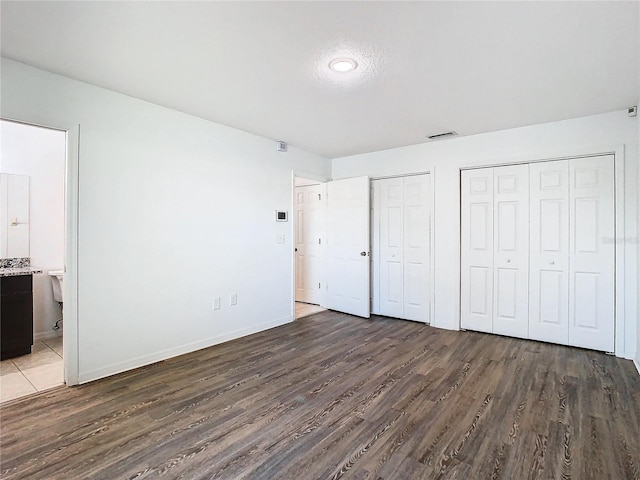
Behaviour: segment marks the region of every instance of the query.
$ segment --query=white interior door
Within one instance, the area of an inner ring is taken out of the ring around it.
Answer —
[[[485,332],[493,332],[493,257],[494,253],[493,242],[493,169],[477,169],[461,171],[461,230],[461,328]]]
[[[300,186],[295,188],[296,239],[295,237],[296,279],[295,297],[296,301],[321,305],[323,301],[323,272],[324,260],[323,256],[324,214],[325,195],[323,194],[324,184]]]
[[[369,254],[370,224],[369,177],[358,177],[350,179],[328,182],[327,187],[327,293],[326,306],[330,309],[368,318],[370,314],[370,271]]]
[[[600,156],[569,161],[570,185],[570,214],[569,343],[572,345],[610,352],[614,352],[614,274],[615,268],[614,181],[613,156]]]
[[[379,272],[379,314],[399,318],[404,317],[404,201],[404,178],[390,178],[376,181],[378,198],[379,231],[378,252],[377,256]]]
[[[430,317],[431,278],[430,261],[430,234],[431,194],[430,175],[423,175],[409,176],[404,178],[404,232],[403,236],[404,264],[404,287],[403,292],[404,314],[402,318],[429,323]]]
[[[493,333],[524,338],[528,337],[529,258],[529,165],[516,165],[511,166],[493,168],[494,198],[494,304]]]
[[[544,341],[568,345],[569,339],[568,317],[569,312],[569,160],[548,162],[532,163],[530,167],[530,282],[529,309],[529,338]]]

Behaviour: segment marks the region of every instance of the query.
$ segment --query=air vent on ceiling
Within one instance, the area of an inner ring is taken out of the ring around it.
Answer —
[[[449,132],[445,132],[437,134],[427,136],[427,138],[432,140],[444,138],[458,135],[457,132],[453,131],[447,131]]]

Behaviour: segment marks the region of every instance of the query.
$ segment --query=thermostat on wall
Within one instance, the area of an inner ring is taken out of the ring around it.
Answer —
[[[286,211],[280,211],[276,210],[276,221],[283,222],[287,222],[288,220],[288,212]]]

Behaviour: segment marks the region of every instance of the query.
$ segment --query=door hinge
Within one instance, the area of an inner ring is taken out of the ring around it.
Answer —
[[[321,284],[319,282],[318,284],[318,288],[320,289],[321,288]]]
[[[318,239],[318,244],[321,245],[321,238]]]
[[[321,200],[321,194],[318,194],[318,200]]]

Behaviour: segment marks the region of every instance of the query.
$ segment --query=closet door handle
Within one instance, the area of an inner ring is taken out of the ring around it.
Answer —
[[[552,265],[556,264],[555,263],[554,259],[553,261],[552,259],[549,263]]]
[[[367,256],[367,252],[364,251],[359,253],[361,254],[359,255],[363,256]]]
[[[506,263],[510,263],[512,261],[510,259],[506,259]]]

